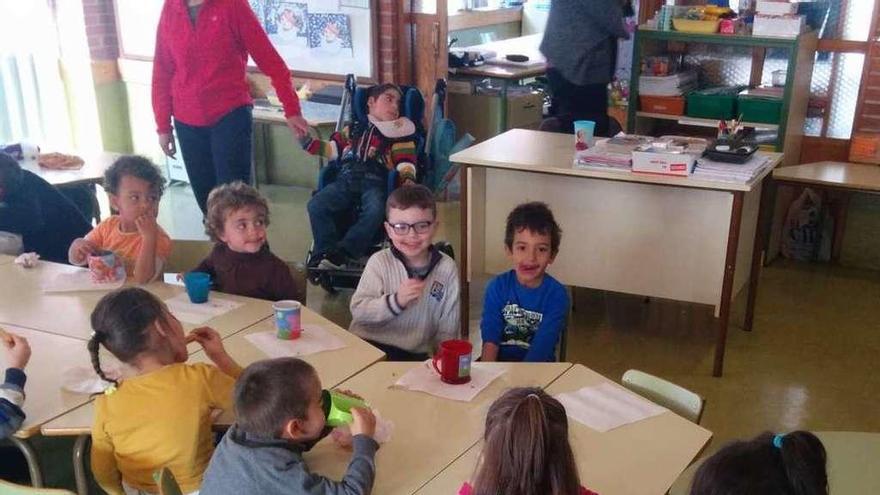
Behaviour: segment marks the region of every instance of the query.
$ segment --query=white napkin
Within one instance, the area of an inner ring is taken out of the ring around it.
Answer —
[[[216,297],[214,293],[211,293],[207,302],[199,304],[195,304],[190,302],[188,295],[185,292],[164,301],[172,314],[180,320],[192,324],[199,325],[244,305],[243,303],[231,300]]]
[[[596,386],[585,387],[573,392],[559,394],[554,397],[564,405],[568,416],[590,428],[600,432],[605,432],[621,426],[661,414],[668,410],[613,384],[604,383]]]
[[[62,387],[71,392],[82,394],[94,394],[103,392],[111,383],[105,381],[98,376],[92,368],[81,366],[77,366],[66,369],[63,373]],[[119,379],[122,374],[120,369],[113,367],[101,366],[106,375],[111,378]]]
[[[57,292],[88,291],[107,291],[116,289],[122,287],[125,281],[124,279],[113,282],[95,282],[92,278],[91,274],[88,269],[84,268],[69,272],[56,274],[53,278],[43,284],[42,289],[46,293]]]
[[[38,262],[40,255],[34,252],[28,252],[20,255],[14,259],[14,263],[22,266],[25,268],[33,268]]]
[[[373,437],[376,442],[380,444],[387,443],[391,438],[394,428],[394,423],[387,419],[383,418],[378,410],[373,410],[376,420],[376,425]],[[352,436],[349,425],[343,425],[332,430],[331,435],[332,439],[340,446],[344,448],[350,448],[352,445]]]
[[[467,383],[455,385],[442,382],[439,375],[433,367],[430,359],[412,368],[399,379],[392,387],[424,392],[439,397],[459,401],[470,402],[493,381],[504,373],[504,369],[494,366],[488,366],[484,363],[478,362],[472,363],[470,371],[471,380]]]
[[[278,339],[275,331],[265,331],[245,335],[246,339],[270,358],[287,357],[299,357],[343,348],[347,345],[338,337],[329,332],[319,325],[304,325],[301,335],[298,339],[288,340]]]

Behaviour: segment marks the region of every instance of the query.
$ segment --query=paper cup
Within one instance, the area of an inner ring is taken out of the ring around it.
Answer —
[[[124,266],[121,261],[114,252],[104,250],[96,253],[88,257],[88,266],[93,280],[97,282],[105,282],[109,283],[118,281],[124,278],[125,274]]]
[[[575,146],[577,150],[581,150],[593,147],[594,139],[595,122],[587,120],[579,120],[574,122]]]
[[[211,279],[209,274],[202,272],[190,272],[185,274],[183,278],[187,294],[191,302],[195,304],[207,303],[210,290]]]
[[[302,332],[301,321],[301,302],[290,300],[282,300],[273,304],[273,308],[275,316],[275,324],[277,332],[277,338],[285,340],[290,340],[299,338]]]

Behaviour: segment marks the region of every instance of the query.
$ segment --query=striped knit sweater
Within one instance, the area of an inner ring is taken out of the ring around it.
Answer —
[[[373,165],[379,170],[397,170],[399,174],[399,182],[409,179],[415,182],[417,178],[417,168],[416,143],[412,135],[399,138],[391,138],[384,136],[377,126],[370,122],[361,131],[352,133],[352,126],[348,125],[338,132],[333,133],[327,141],[323,141],[307,136],[300,141],[304,150],[312,155],[316,155],[331,161],[341,158],[340,164],[347,165],[356,162],[363,162]],[[400,121],[410,122],[404,117],[400,117]]]
[[[458,268],[453,259],[442,253],[441,260],[427,277],[424,292],[418,300],[406,308],[401,308],[394,297],[397,289],[407,277],[407,272],[402,262],[393,255],[390,249],[383,249],[370,257],[350,304],[353,319],[349,330],[360,337],[416,353],[432,353],[438,342],[459,337],[460,320]]]

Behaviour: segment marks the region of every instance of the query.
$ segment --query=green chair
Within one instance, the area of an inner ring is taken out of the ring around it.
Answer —
[[[643,397],[650,400],[695,423],[699,424],[706,401],[699,395],[678,385],[655,376],[636,370],[628,370],[623,374],[622,381],[623,386]]]
[[[73,492],[61,489],[37,488],[11,483],[6,481],[0,480],[0,494],[5,495],[75,495]]]
[[[183,495],[179,486],[171,471],[166,467],[159,471],[154,473],[153,477],[159,488],[159,495]]]

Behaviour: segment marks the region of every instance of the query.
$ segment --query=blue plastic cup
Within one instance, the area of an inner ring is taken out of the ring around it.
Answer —
[[[191,302],[195,304],[198,304],[207,302],[209,293],[210,291],[211,279],[209,274],[202,272],[189,272],[183,276],[187,294]]]
[[[575,145],[577,150],[587,149],[593,147],[594,139],[595,122],[587,120],[579,120],[574,122]]]

